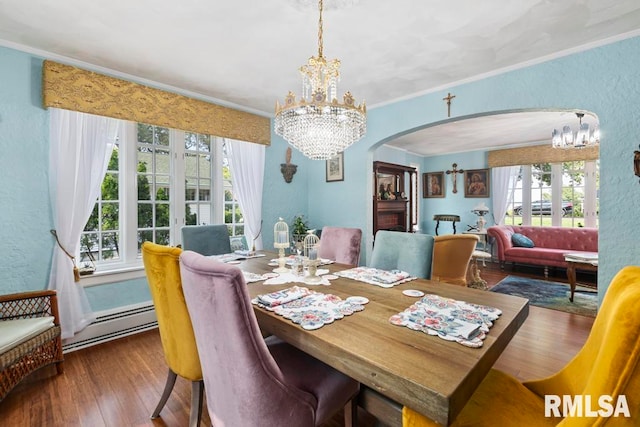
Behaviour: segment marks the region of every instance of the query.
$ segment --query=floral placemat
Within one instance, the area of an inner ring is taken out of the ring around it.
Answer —
[[[400,270],[383,270],[370,267],[357,267],[337,272],[335,274],[339,276],[387,288],[395,286],[402,283],[416,279],[408,273]]]
[[[293,287],[268,294],[260,295],[253,299],[252,303],[271,311],[286,318],[308,330],[314,330],[331,323],[355,312],[364,310],[364,306],[343,300],[339,297],[331,294],[325,294],[310,290],[304,287],[293,286]]]
[[[503,313],[499,309],[488,306],[474,304],[430,294],[428,294],[402,312],[393,316],[388,320],[393,324],[403,326],[432,335],[436,335],[443,339],[456,342],[469,347],[478,348],[482,346],[487,334],[495,321]]]

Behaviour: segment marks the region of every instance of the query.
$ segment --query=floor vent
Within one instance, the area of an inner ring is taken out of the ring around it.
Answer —
[[[157,328],[157,321],[154,306],[150,303],[143,303],[97,313],[95,321],[90,325],[72,338],[63,340],[63,352],[67,353],[110,341],[116,339]]]

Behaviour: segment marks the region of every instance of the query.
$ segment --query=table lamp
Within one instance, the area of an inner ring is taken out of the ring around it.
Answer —
[[[472,212],[478,216],[478,219],[476,225],[477,230],[480,232],[484,231],[484,228],[486,224],[486,220],[484,219],[484,215],[485,215],[489,212],[489,208],[483,203],[485,202],[481,202],[473,208]]]
[[[285,266],[286,261],[284,252],[285,248],[289,247],[289,231],[287,223],[280,217],[278,221],[274,226],[274,248],[278,249],[279,256],[278,259],[278,267],[272,271],[278,273],[285,273],[289,271]]]

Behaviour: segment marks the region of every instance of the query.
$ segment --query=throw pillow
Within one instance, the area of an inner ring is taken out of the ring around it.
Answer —
[[[529,238],[519,233],[514,233],[511,239],[514,246],[529,248],[533,248],[535,246],[533,241]]]

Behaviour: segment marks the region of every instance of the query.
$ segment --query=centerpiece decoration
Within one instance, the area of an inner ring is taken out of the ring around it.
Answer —
[[[309,274],[305,278],[305,283],[310,284],[318,284],[322,279],[317,274],[317,269],[320,261],[318,258],[319,237],[314,234],[316,230],[309,230],[303,241],[304,255],[303,262]]]
[[[289,247],[289,228],[287,224],[283,219],[284,218],[279,218],[278,222],[274,226],[274,248],[278,249],[279,256],[278,259],[278,267],[272,271],[279,273],[285,273],[289,270],[285,266],[286,262],[285,255],[285,248]]]

